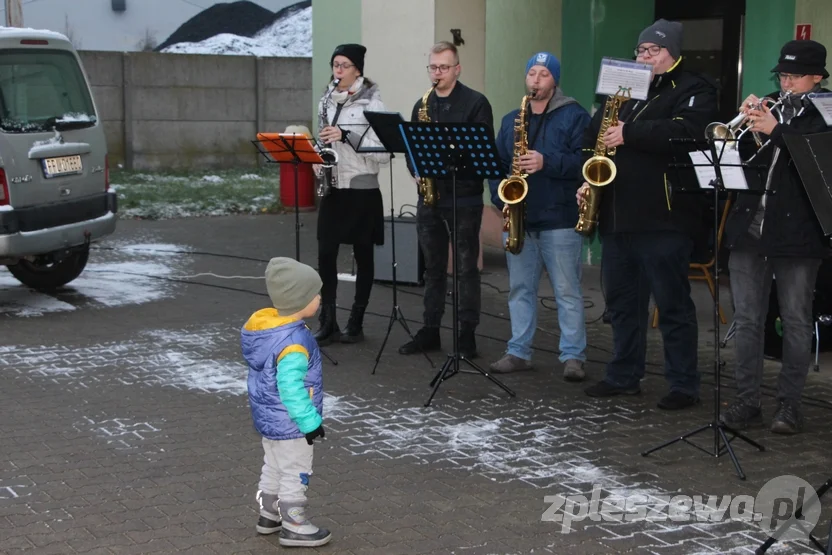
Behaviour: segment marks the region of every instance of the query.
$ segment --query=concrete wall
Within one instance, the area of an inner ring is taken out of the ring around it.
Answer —
[[[95,100],[107,134],[111,163],[137,169],[246,166],[258,164],[262,159],[252,143],[258,131],[280,132],[291,124],[312,125],[308,99],[311,92],[311,61],[307,58],[257,58],[245,56],[220,56],[82,51],[81,56],[92,86]]]

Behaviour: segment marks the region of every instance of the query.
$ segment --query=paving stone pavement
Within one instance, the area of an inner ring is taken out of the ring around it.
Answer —
[[[375,374],[370,374],[388,324],[392,298],[389,284],[375,285],[362,345],[326,347],[338,364],[325,363],[325,440],[317,445],[309,497],[314,522],[334,530],[332,543],[308,552],[371,554],[424,553],[483,554],[560,553],[751,553],[767,536],[758,523],[723,518],[707,496],[756,495],[768,480],[791,473],[817,487],[830,477],[832,381],[825,356],[821,371],[808,377],[805,434],[783,438],[759,429],[748,434],[767,448],[762,454],[737,441],[734,445],[747,480],[739,480],[727,455],[716,459],[682,443],[642,458],[643,450],[709,422],[713,412],[712,339],[707,293],[698,289],[703,404],[683,413],[664,413],[654,403],[665,392],[659,331],[650,331],[650,369],[640,397],[599,401],[582,395],[582,384],[568,384],[559,377],[556,312],[541,308],[534,371],[500,378],[517,393],[513,399],[478,373],[460,373],[443,383],[429,408],[430,383],[446,354],[431,354],[435,369],[421,356],[401,357],[395,350],[407,337],[396,323]],[[223,279],[198,273],[260,277],[269,256],[294,254],[294,219],[287,216],[238,217],[152,222],[122,221],[115,236],[98,247],[83,281],[51,297],[28,292],[0,272],[0,407],[0,554],[19,553],[279,553],[277,538],[257,536],[255,492],[263,457],[257,435],[252,429],[245,391],[246,370],[239,352],[239,328],[251,312],[268,304],[261,279]],[[483,278],[483,319],[479,329],[480,366],[500,357],[509,333],[505,295],[507,281],[501,253],[488,253]],[[599,320],[603,308],[595,268],[585,269],[591,379],[600,377],[611,345],[610,329]],[[551,517],[554,496],[594,495],[616,511],[573,521],[567,534]],[[419,287],[403,286],[398,301],[414,332],[421,317]],[[301,260],[315,265],[314,214],[303,214]],[[813,553],[805,539],[778,542],[768,553]],[[676,495],[705,496],[695,514],[679,509]],[[353,284],[340,283],[339,315],[345,322]],[[825,539],[832,502],[824,498],[816,534]],[[713,447],[712,431],[693,440],[707,450]],[[775,384],[777,364],[767,363],[766,386]],[[730,400],[732,380],[724,375],[720,396]],[[349,251],[343,248],[341,267],[350,270]],[[450,332],[445,328],[442,342],[450,347]],[[765,412],[770,417],[774,401],[768,397]],[[730,370],[731,348],[723,352]]]

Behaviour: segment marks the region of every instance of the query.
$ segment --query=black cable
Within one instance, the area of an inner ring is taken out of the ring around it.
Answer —
[[[255,295],[261,297],[268,297],[268,294],[251,290],[174,278],[144,274],[119,270],[102,270],[88,269],[87,272],[98,273],[113,273],[137,276],[190,285],[195,285]],[[810,406],[832,410],[832,402],[804,395],[801,397]],[[531,346],[534,350],[551,354],[559,355],[561,351]],[[504,343],[504,339],[491,336],[476,332],[475,336]],[[390,315],[366,311],[365,314],[389,319]],[[650,372],[645,369],[645,374],[664,377],[664,372]],[[609,354],[609,350],[587,344],[589,347]],[[605,364],[607,362],[588,358],[587,361],[599,364]],[[714,383],[703,379],[700,384],[707,385],[714,385]],[[441,329],[451,330],[453,326],[445,325],[440,325]],[[736,385],[724,384],[724,387],[736,389]],[[417,325],[422,322],[406,319],[407,321]],[[773,394],[762,393],[762,395],[774,398]],[[648,366],[664,366],[647,362]],[[344,307],[337,307],[342,310],[348,311],[351,309]],[[767,385],[762,388],[768,389]],[[169,253],[175,251],[164,251]]]

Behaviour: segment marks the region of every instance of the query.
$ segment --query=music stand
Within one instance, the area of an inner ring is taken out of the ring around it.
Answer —
[[[392,262],[393,304],[387,331],[377,355],[371,374],[375,374],[382,354],[388,341],[394,322],[398,322],[403,328],[413,342],[415,339],[398,304],[397,289],[397,270],[395,232],[393,179],[393,161],[396,153],[406,153],[406,147],[398,124],[406,122],[399,112],[365,111],[364,115],[381,143],[383,147],[368,147],[356,149],[356,152],[385,152],[390,154],[391,158],[389,165],[390,177],[390,211]],[[432,368],[436,367],[432,360],[420,345],[420,349]]]
[[[515,393],[489,373],[459,353],[458,342],[459,323],[458,318],[458,263],[456,178],[478,180],[490,178],[496,179],[502,176],[499,159],[491,128],[483,124],[408,122],[399,124],[408,155],[417,178],[428,177],[452,180],[452,227],[448,230],[452,244],[453,332],[453,351],[430,384],[434,389],[424,406],[429,406],[441,383],[461,372],[459,361],[463,361],[513,397]]]
[[[670,139],[671,146],[678,145],[689,157],[690,145],[706,146],[707,150],[704,156],[704,163],[671,163],[668,167],[676,169],[677,183],[685,183],[683,174],[677,170],[684,168],[693,169],[696,177],[695,185],[678,187],[674,184],[673,191],[700,193],[710,187],[713,191],[714,217],[713,225],[714,273],[713,317],[714,321],[714,389],[713,418],[709,423],[641,453],[645,457],[652,453],[681,441],[698,449],[715,458],[728,454],[740,479],[745,481],[746,477],[731,446],[731,440],[738,438],[761,451],[766,450],[763,446],[730,427],[720,420],[720,392],[721,372],[726,363],[721,359],[720,344],[719,289],[720,272],[718,251],[719,245],[719,226],[721,214],[719,208],[720,195],[725,195],[730,190],[742,190],[744,194],[753,193],[766,194],[764,190],[765,184],[763,176],[768,168],[764,165],[751,165],[742,162],[735,164],[722,162],[722,156],[727,150],[729,140],[713,138],[702,140],[685,138],[681,139]],[[749,169],[757,169],[758,182],[763,183],[762,187],[750,188],[726,187],[723,168],[740,167],[744,177],[750,176]],[[714,433],[713,451],[708,451],[687,439],[708,429],[713,429]],[[712,167],[715,173],[707,185],[703,186],[698,181],[703,178],[697,173],[696,168]],[[733,436],[728,439],[726,432]]]
[[[801,135],[783,134],[783,138],[799,174],[805,190],[822,230],[824,235],[828,237],[832,235],[832,176],[832,159],[828,154],[832,149],[832,131],[809,135]]]
[[[268,163],[284,164],[288,163],[294,165],[295,237],[295,259],[300,263],[300,238],[299,234],[301,225],[299,218],[299,186],[298,167],[301,163],[324,164],[323,160],[310,139],[305,134],[287,133],[257,133],[257,140],[251,142],[266,159]],[[334,365],[338,365],[337,361],[327,354],[323,349],[319,348],[320,352]]]

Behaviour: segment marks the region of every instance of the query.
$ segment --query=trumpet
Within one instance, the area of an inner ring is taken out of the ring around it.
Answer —
[[[736,150],[740,139],[753,127],[745,111],[740,111],[733,119],[726,123],[718,122],[711,122],[705,129],[705,139],[716,139],[728,142],[727,147]],[[762,98],[759,103],[747,105],[749,109],[761,110],[764,105],[768,105],[770,111],[776,112],[779,121],[783,123],[783,116],[779,109],[783,102],[793,94],[791,90],[786,90],[777,101],[767,97]],[[757,147],[757,152],[748,161],[752,160],[764,148],[769,144],[770,140],[763,143],[757,131],[751,131]]]
[[[327,144],[318,139],[316,142],[318,153],[324,161],[316,175],[318,181],[317,196],[321,197],[325,197],[329,195],[333,188],[337,187],[338,179],[337,171],[338,155],[336,151]],[[341,79],[334,79],[332,88],[324,99],[322,104],[321,121],[323,126],[329,125],[327,107],[329,99],[339,83]]]

